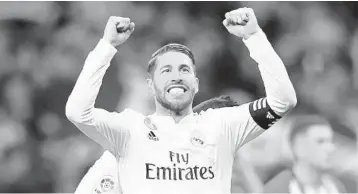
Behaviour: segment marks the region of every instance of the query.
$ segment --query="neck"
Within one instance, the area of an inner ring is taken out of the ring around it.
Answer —
[[[174,111],[163,107],[160,103],[156,102],[156,114],[159,116],[168,116],[172,117],[175,121],[177,123],[186,116],[192,114],[193,112],[192,106],[191,104],[186,108],[178,112],[179,111]]]
[[[297,162],[293,167],[292,170],[296,178],[301,184],[313,187],[316,187],[321,185],[321,175],[322,173],[316,168],[306,163],[301,162]]]

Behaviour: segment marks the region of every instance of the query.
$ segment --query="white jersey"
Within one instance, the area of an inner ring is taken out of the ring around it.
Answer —
[[[120,181],[123,193],[128,194],[194,194],[198,193],[213,194],[226,194],[230,193],[232,169],[233,162],[236,150],[249,141],[256,137],[273,124],[285,113],[295,105],[295,92],[282,62],[270,45],[264,33],[260,31],[244,42],[249,48],[250,56],[258,62],[260,71],[265,85],[267,97],[237,107],[213,109],[197,114],[188,115],[178,123],[174,122],[173,117],[152,115],[146,116],[129,109],[119,113],[115,112],[110,112],[93,107],[101,85],[103,77],[108,67],[110,62],[117,50],[102,39],[97,46],[87,57],[84,67],[70,96],[66,106],[66,115],[81,131],[113,153],[116,157],[120,157],[119,163]]]
[[[236,150],[246,142],[265,131],[257,125],[250,115],[248,105],[244,105],[239,107],[209,110],[200,114],[189,115],[176,124],[171,117],[160,116],[152,115],[147,117],[131,110],[126,110],[116,117],[118,122],[123,120],[124,125],[122,130],[130,131],[129,136],[125,143],[126,147],[120,151],[121,156],[120,165],[120,178],[124,192],[132,193],[168,193],[169,190],[172,193],[230,193],[230,188],[232,168],[233,161]],[[154,127],[150,127],[145,123],[146,118],[151,120]],[[236,115],[241,115],[239,120]],[[125,121],[131,122],[126,124]],[[138,189],[138,184],[141,185]]]
[[[116,158],[113,154],[106,150],[103,154],[88,171],[83,178],[76,189],[75,194],[97,194],[118,193],[119,188],[120,186],[118,180],[118,166]]]

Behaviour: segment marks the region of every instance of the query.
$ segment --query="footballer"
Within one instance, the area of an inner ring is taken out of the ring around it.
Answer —
[[[295,91],[282,61],[273,48],[259,25],[252,9],[248,8],[240,8],[225,14],[223,24],[230,33],[242,39],[249,51],[251,58],[257,62],[265,87],[266,97],[239,106],[217,109],[209,109],[198,114],[193,112],[192,104],[194,96],[199,90],[199,81],[196,75],[195,60],[194,56],[190,49],[183,45],[177,44],[167,44],[154,53],[148,64],[148,86],[151,90],[155,101],[155,112],[150,115],[144,115],[128,108],[121,112],[111,112],[95,107],[95,102],[101,86],[103,78],[117,50],[129,37],[134,30],[134,24],[129,18],[115,17],[110,17],[104,31],[104,36],[90,53],[66,104],[66,117],[85,134],[100,144],[114,155],[118,163],[118,170],[117,174],[123,193],[130,194],[158,194],[185,193],[230,194],[233,161],[237,150],[245,144],[264,132],[295,106],[297,102]]]
[[[120,184],[117,177],[116,172],[118,171],[116,158],[108,151],[105,151],[102,155],[88,171],[82,179],[76,189],[74,194],[80,194],[84,193],[91,194],[102,194],[111,193],[120,190]],[[233,169],[233,174],[238,176],[232,178],[232,183],[236,185],[235,190],[238,190],[242,193],[258,193],[263,191],[263,185],[259,178],[255,172],[255,170],[251,164],[243,158],[237,156],[235,159],[237,160]],[[221,96],[219,97],[213,98],[203,102],[193,108],[193,112],[198,113],[205,111],[210,108],[214,109],[218,108],[227,107],[239,106],[239,104],[233,100],[228,96]]]

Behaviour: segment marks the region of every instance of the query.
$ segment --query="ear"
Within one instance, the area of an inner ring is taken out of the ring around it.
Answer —
[[[147,78],[147,81],[146,79],[149,91],[153,94],[155,94],[155,90],[154,85],[152,78]]]
[[[199,89],[199,80],[200,79],[196,78],[195,83],[195,94],[198,93]]]

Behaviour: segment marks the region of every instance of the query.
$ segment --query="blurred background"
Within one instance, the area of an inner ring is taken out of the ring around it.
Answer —
[[[358,159],[357,155],[358,83],[358,3],[353,2],[97,2],[0,2],[0,192],[73,192],[85,172],[104,151],[99,146],[83,135],[64,116],[65,104],[83,65],[86,56],[95,46],[101,37],[108,18],[112,15],[129,17],[136,23],[136,29],[130,38],[119,50],[106,74],[100,94],[97,101],[97,106],[111,111],[122,110],[127,107],[146,113],[151,113],[154,108],[145,82],[147,62],[153,52],[166,43],[175,42],[187,45],[195,54],[200,82],[200,90],[195,99],[194,105],[221,94],[228,94],[242,103],[264,96],[265,92],[258,69],[241,40],[229,34],[221,23],[226,12],[244,6],[253,8],[261,26],[275,49],[285,63],[297,93],[299,103],[292,115],[310,113],[320,114],[331,122],[335,133],[335,143],[339,151],[333,159],[336,174],[348,192],[357,192]],[[257,159],[252,152],[243,150],[243,155],[252,160],[272,157],[272,153],[282,149],[285,153],[285,127],[276,127],[246,146],[257,146],[266,152],[261,151]],[[278,176],[265,187],[265,192],[279,192],[282,186],[281,182],[287,179],[284,174]]]

